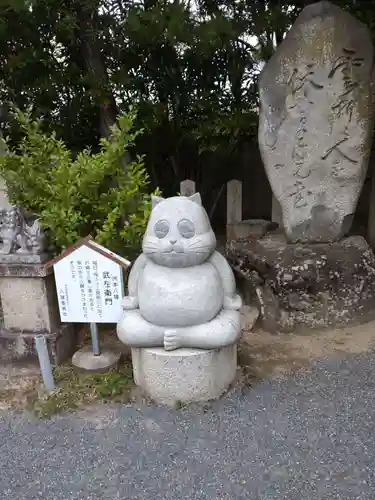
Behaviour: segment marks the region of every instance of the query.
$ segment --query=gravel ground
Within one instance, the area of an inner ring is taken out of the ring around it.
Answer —
[[[345,360],[315,363],[311,372],[296,375],[280,380],[269,380],[243,391],[235,392],[206,411],[189,408],[173,411],[160,407],[101,407],[47,421],[39,421],[28,416],[3,413],[0,419],[0,500],[16,499],[77,500],[147,499],[158,500],[232,499],[261,500],[371,500],[375,498],[375,356],[352,356]]]

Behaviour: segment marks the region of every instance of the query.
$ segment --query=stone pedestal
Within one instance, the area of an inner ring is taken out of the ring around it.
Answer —
[[[172,351],[166,351],[162,348],[132,348],[132,355],[133,370],[135,383],[152,399],[158,403],[173,406],[179,403],[204,402],[219,398],[229,387],[235,378],[237,367],[237,349],[236,344],[225,348],[211,350],[189,349],[185,348]]]
[[[46,336],[52,362],[56,364],[66,361],[73,353],[76,346],[76,337],[72,325],[68,324],[62,325],[60,321],[54,278],[52,270],[46,270],[44,264],[40,263],[0,262],[0,290],[1,312],[0,343],[0,359],[9,361],[19,359],[37,357],[34,345],[34,336],[41,333]]]
[[[359,236],[352,236],[335,243],[297,244],[289,244],[282,234],[271,234],[257,240],[240,240],[230,242],[227,249],[228,259],[236,273],[246,302],[257,302],[264,330],[275,332],[292,332],[300,328],[320,328],[359,323],[374,319],[375,315],[375,257],[365,240]]]

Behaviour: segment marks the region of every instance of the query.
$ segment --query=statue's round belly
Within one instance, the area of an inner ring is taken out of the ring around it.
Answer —
[[[140,277],[138,285],[138,295],[140,312],[146,320],[156,325],[171,327],[191,326],[204,323],[214,318],[222,308],[223,302],[223,291],[221,281],[217,271],[211,263],[205,263],[199,266],[177,269],[162,267],[149,262]]]

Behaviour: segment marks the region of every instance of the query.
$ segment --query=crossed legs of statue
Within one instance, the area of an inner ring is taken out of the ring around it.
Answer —
[[[117,326],[117,335],[122,342],[133,347],[163,347],[167,350],[172,350],[184,347],[207,349],[214,349],[230,345],[236,342],[239,338],[241,333],[240,316],[239,311],[231,310],[222,310],[212,321],[198,325],[185,327],[171,328],[154,325],[149,322],[142,317],[139,310],[138,309],[124,311],[123,315]]]

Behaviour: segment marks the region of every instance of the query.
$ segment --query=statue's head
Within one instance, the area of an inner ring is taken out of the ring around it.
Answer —
[[[16,224],[19,222],[20,218],[20,212],[19,208],[15,205],[13,205],[8,208],[10,209],[5,209],[3,213],[3,222],[5,225],[9,225]]]
[[[180,196],[164,199],[160,197],[152,196],[152,210],[143,240],[143,252],[150,260],[159,265],[172,268],[187,267],[198,265],[207,260],[214,251],[216,246],[216,239],[207,214],[202,205],[200,194],[197,193],[189,197]]]

